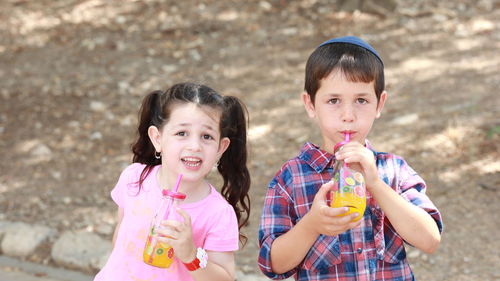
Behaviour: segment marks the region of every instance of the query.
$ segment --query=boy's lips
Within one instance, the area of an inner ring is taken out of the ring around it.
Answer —
[[[344,134],[348,134],[352,135],[356,133],[356,131],[346,130],[339,132],[344,135]]]

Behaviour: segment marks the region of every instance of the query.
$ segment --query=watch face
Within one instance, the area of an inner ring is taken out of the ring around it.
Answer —
[[[198,248],[196,257],[197,257],[200,263],[200,268],[205,268],[207,265],[208,260],[208,256],[205,250],[201,248]]]

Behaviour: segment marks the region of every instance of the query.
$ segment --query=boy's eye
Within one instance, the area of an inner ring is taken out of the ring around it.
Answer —
[[[369,102],[365,99],[363,98],[358,98],[357,101],[359,104],[365,104]]]
[[[327,103],[332,104],[337,104],[341,101],[337,98],[333,98],[327,101],[329,102]]]

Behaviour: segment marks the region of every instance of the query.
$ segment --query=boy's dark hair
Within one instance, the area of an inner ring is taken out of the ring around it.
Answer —
[[[223,179],[221,193],[228,202],[233,206],[238,220],[239,228],[247,224],[250,212],[250,201],[249,197],[250,177],[247,167],[247,118],[248,114],[246,108],[238,98],[231,96],[222,96],[214,90],[207,86],[193,83],[180,83],[174,85],[165,91],[156,90],[150,93],[144,98],[140,111],[137,141],[132,145],[133,157],[133,162],[146,165],[140,176],[138,184],[139,191],[145,179],[155,166],[161,164],[161,159],[155,158],[155,149],[148,136],[148,128],[155,125],[160,131],[165,123],[169,121],[170,115],[175,105],[181,104],[194,103],[200,106],[206,106],[221,111],[219,128],[221,133],[221,138],[227,137],[231,140],[229,146],[220,158],[217,168]],[[240,238],[245,243],[246,237],[240,234]]]
[[[371,52],[364,48],[350,43],[333,43],[319,46],[309,57],[306,64],[305,77],[305,89],[314,104],[316,92],[320,87],[321,80],[327,77],[332,71],[337,70],[341,71],[349,81],[356,82],[363,82],[368,83],[374,80],[374,89],[378,101],[385,87],[384,83],[384,67],[380,59]]]

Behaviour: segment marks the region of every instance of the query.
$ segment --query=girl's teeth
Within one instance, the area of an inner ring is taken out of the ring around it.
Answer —
[[[201,161],[199,159],[193,158],[184,158],[183,161],[187,166],[193,167],[197,166],[201,164]]]

